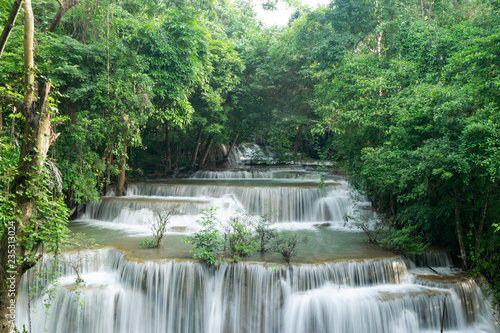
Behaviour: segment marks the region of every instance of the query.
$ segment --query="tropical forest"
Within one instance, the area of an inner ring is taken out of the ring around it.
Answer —
[[[0,333],[8,333],[466,333],[500,333],[500,0],[0,0]]]

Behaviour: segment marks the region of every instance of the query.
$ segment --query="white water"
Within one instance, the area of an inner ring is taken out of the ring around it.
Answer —
[[[275,163],[273,154],[266,150],[266,151],[262,150],[260,146],[256,144],[243,144],[236,146],[233,150],[235,155],[230,157],[229,161],[231,165],[246,164],[260,164],[264,163],[267,164],[271,164]]]
[[[31,271],[24,276],[17,311],[17,323],[28,327],[31,320],[31,332],[70,333],[281,333],[393,333],[440,332],[444,301],[446,297],[445,332],[475,333],[479,332],[500,333],[500,329],[493,319],[491,307],[474,281],[466,278],[453,267],[450,258],[441,252],[430,252],[416,258],[348,261],[310,265],[275,266],[262,263],[221,264],[214,269],[192,261],[131,262],[116,250],[107,249],[81,257],[79,253],[62,256],[65,265],[55,269],[48,259],[41,266],[61,273],[55,281],[52,275],[45,275],[38,281]],[[344,230],[341,237],[345,239],[344,215],[354,215],[356,206],[350,199],[351,189],[346,179],[331,176],[323,190],[318,189],[319,175],[295,168],[277,169],[200,172],[194,175],[202,179],[182,179],[152,183],[130,184],[125,197],[116,197],[111,193],[96,204],[91,204],[78,224],[84,224],[98,232],[104,227],[128,241],[130,234],[148,235],[149,229],[142,223],[151,218],[154,207],[175,207],[176,213],[170,225],[187,227],[187,233],[196,230],[201,210],[211,206],[219,206],[219,219],[226,220],[242,208],[256,215],[274,213],[271,217],[281,229],[313,229],[322,236]],[[86,286],[75,289],[75,261],[79,267]],[[331,224],[327,232],[312,225],[319,222]],[[341,241],[328,238],[329,248],[335,249]],[[142,249],[157,258],[166,252]],[[315,243],[303,251],[313,258]],[[357,206],[367,205],[366,198],[359,198]],[[28,289],[35,291],[28,303]],[[43,303],[51,304],[47,310]]]
[[[253,143],[243,143],[234,147],[228,159],[228,164],[232,166],[241,165],[256,165],[260,164],[265,165],[271,165],[284,164],[291,165],[295,164],[300,165],[306,164],[319,166],[324,165],[331,165],[331,161],[321,161],[317,160],[313,161],[309,160],[300,160],[292,161],[297,156],[293,156],[290,152],[281,157],[285,157],[285,161],[280,161],[280,158],[266,146],[262,147]],[[227,147],[223,145],[223,151],[225,155],[227,151]]]
[[[80,218],[83,220],[104,221],[130,228],[130,225],[141,225],[151,217],[151,209],[158,206],[175,208],[174,222],[181,227],[186,227],[190,230],[196,230],[196,222],[202,210],[212,206],[219,207],[219,217],[223,220],[235,215],[237,211],[244,211],[257,216],[266,215],[271,221],[281,223],[299,222],[312,223],[329,223],[332,227],[345,228],[345,216],[353,216],[357,207],[368,206],[367,198],[360,198],[356,202],[351,199],[352,189],[347,181],[341,177],[328,175],[323,188],[319,189],[320,181],[319,173],[292,168],[286,170],[274,168],[270,170],[202,171],[195,173],[192,179],[178,179],[153,183],[130,183],[124,197],[114,197],[113,191],[97,203],[88,205],[86,213]],[[360,211],[366,216],[374,215],[368,211]],[[304,224],[304,229],[311,226]]]
[[[498,328],[491,319],[492,313],[474,281],[468,280],[457,283],[429,283],[412,276],[403,260],[392,259],[281,267],[276,268],[256,263],[222,264],[216,269],[209,269],[204,265],[192,262],[130,262],[114,250],[103,250],[95,256],[96,260],[85,263],[82,276],[86,284],[77,294],[72,288],[74,278],[70,269],[64,269],[46,315],[43,300],[47,298],[40,293],[31,300],[32,332],[73,333],[200,332],[213,333],[233,332],[272,333],[353,332],[392,332],[396,333],[419,332],[440,332],[443,301],[446,296],[445,332],[499,332]],[[18,324],[28,324],[27,297],[22,297],[18,309]],[[23,277],[23,290],[27,288],[27,277]],[[48,284],[47,279],[37,286]]]
[[[326,173],[321,174],[320,172],[314,171],[308,171],[298,167],[288,167],[282,168],[268,168],[264,169],[260,168],[251,169],[243,169],[215,170],[217,171],[202,170],[196,171],[192,176],[192,178],[199,179],[296,179],[318,181],[319,183],[321,175],[326,179],[333,179],[341,182],[345,181],[342,177],[333,175]]]

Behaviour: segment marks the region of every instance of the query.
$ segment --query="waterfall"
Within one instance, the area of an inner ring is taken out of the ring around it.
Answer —
[[[344,223],[344,216],[354,214],[355,207],[350,197],[350,188],[346,181],[336,182],[326,182],[324,189],[319,189],[317,183],[313,182],[290,183],[286,182],[270,184],[257,183],[255,180],[250,183],[241,183],[241,181],[218,181],[194,183],[187,179],[175,183],[169,182],[149,184],[130,184],[127,190],[127,196],[118,198],[114,197],[104,197],[97,203],[89,204],[83,219],[91,219],[136,224],[140,224],[140,218],[147,215],[147,210],[155,206],[174,207],[179,214],[196,215],[203,209],[213,206],[217,206],[223,209],[236,209],[241,208],[254,215],[267,215],[274,222],[290,221],[299,222],[330,222],[341,227]],[[366,202],[360,201],[358,205],[366,205]],[[367,210],[364,214],[371,214]]]
[[[250,179],[254,178],[263,179],[272,178],[272,173],[264,171],[254,170],[244,170],[222,171],[215,171],[199,170],[193,174],[192,178],[205,179]]]
[[[411,276],[403,259],[370,260],[276,267],[258,263],[221,264],[209,270],[206,265],[189,261],[134,262],[125,259],[124,255],[112,249],[105,249],[94,255],[95,259],[85,264],[81,271],[86,286],[75,291],[73,274],[68,267],[58,267],[61,274],[49,300],[47,294],[37,293],[31,301],[31,319],[33,332],[72,333],[99,333],[174,332],[197,333],[250,332],[254,333],[369,332],[439,332],[443,308],[443,301],[446,296],[445,330],[456,332],[499,332],[481,292],[473,280],[467,279],[458,282],[432,283]],[[20,299],[17,314],[18,325],[28,324],[27,293]],[[30,272],[22,278],[22,288],[25,292],[30,286],[50,285],[50,278],[38,282]],[[47,259],[42,265],[52,265]],[[47,302],[51,305],[46,309],[43,302]]]
[[[238,147],[239,146],[234,146],[231,152],[227,158],[227,163],[232,166],[244,164],[243,163]],[[226,156],[229,149],[228,145],[222,144],[220,148],[223,155]]]
[[[85,214],[72,225],[77,230],[90,233],[127,254],[114,249],[104,249],[84,255],[80,252],[60,255],[61,266],[46,258],[38,266],[54,273],[38,276],[31,271],[24,275],[17,310],[17,323],[21,325],[31,323],[32,332],[69,333],[150,333],[368,333],[427,333],[440,331],[443,312],[445,332],[464,333],[482,332],[500,333],[498,325],[493,319],[491,305],[476,283],[458,269],[453,268],[451,260],[445,252],[434,250],[415,257],[395,258],[380,249],[366,247],[362,233],[344,226],[345,220],[357,215],[371,219],[375,218],[367,198],[355,194],[346,178],[288,166],[196,172],[191,178],[129,183],[125,196],[117,197],[111,192],[96,203],[88,205]],[[282,260],[276,253],[256,254],[246,259],[259,262],[219,263],[213,268],[191,260],[161,258],[188,258],[189,246],[180,241],[179,233],[189,234],[197,230],[201,210],[213,206],[218,207],[219,228],[242,209],[256,217],[267,215],[276,229],[297,229],[312,240],[307,246],[301,245],[300,252],[294,259],[314,264],[268,264]],[[153,211],[160,207],[174,211],[165,240],[165,247],[157,249],[139,249],[139,235],[148,235],[148,227],[141,224],[153,217]],[[84,286],[75,286],[75,267],[84,281]]]
[[[368,287],[354,289],[341,287],[327,283],[325,286],[304,293],[292,295],[286,302],[284,311],[288,319],[284,326],[284,332],[372,332],[376,333],[393,332],[419,332],[423,330],[436,330],[440,327],[441,321],[443,299],[446,294],[448,300],[445,325],[447,329],[462,329],[467,326],[463,318],[459,301],[452,291],[440,289],[435,289],[418,285],[386,285],[367,288]]]
[[[453,265],[452,261],[448,253],[443,251],[426,251],[419,255],[412,255],[407,258],[407,263],[410,268],[427,267],[452,267]]]
[[[218,170],[214,171],[206,170],[198,170],[190,177],[197,179],[299,179],[320,181],[321,175],[318,171],[307,171],[296,167],[294,168],[281,168],[251,169],[241,170],[237,169],[231,170]],[[327,173],[322,173],[323,177],[327,180],[335,180],[341,182],[344,180],[340,177]]]
[[[216,170],[218,171],[202,170],[196,171],[192,176],[192,178],[199,179],[303,179],[320,181],[320,173],[313,171],[306,171],[301,168],[294,167],[296,168],[277,168],[255,169],[251,169],[241,170],[237,169],[231,170]],[[341,180],[341,178],[333,176],[327,173],[323,175],[328,179],[332,179]]]
[[[262,150],[260,146],[256,144],[243,144],[236,147],[240,161],[244,164],[271,164],[276,163],[273,158],[273,154],[267,150]]]
[[[152,196],[204,197],[219,198],[232,194],[248,212],[258,215],[271,214],[278,216],[274,220],[285,221],[342,221],[343,214],[352,214],[352,205],[349,201],[348,189],[340,185],[327,186],[324,190],[318,189],[316,185],[312,184],[307,187],[255,187],[224,184],[224,186],[214,185],[197,186],[183,185],[130,185],[127,192],[131,195]]]
[[[163,207],[173,209],[178,214],[186,214],[195,215],[210,205],[211,201],[203,198],[188,198],[182,199],[178,198],[168,198],[148,196],[126,196],[124,197],[104,197],[97,203],[93,203],[88,205],[84,218],[106,221],[127,223],[132,224],[140,224],[140,222],[150,218],[151,210],[157,207]]]

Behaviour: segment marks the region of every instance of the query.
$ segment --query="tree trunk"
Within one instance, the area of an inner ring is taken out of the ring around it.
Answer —
[[[125,176],[126,165],[127,157],[127,149],[128,141],[126,137],[125,138],[123,142],[123,156],[120,162],[119,168],[120,172],[115,189],[115,195],[118,196],[122,196],[126,177]]]
[[[53,19],[49,25],[45,28],[44,32],[54,32],[57,26],[65,13],[79,2],[79,0],[70,0],[62,2],[60,1],[62,0],[57,0],[60,6],[58,11]]]
[[[21,277],[28,269],[36,264],[25,260],[26,249],[23,243],[26,228],[33,214],[35,201],[32,193],[36,190],[37,178],[41,173],[43,164],[46,159],[49,146],[58,137],[52,133],[50,121],[50,109],[47,105],[51,84],[45,82],[39,102],[34,104],[35,96],[33,51],[34,39],[34,19],[30,0],[24,0],[24,56],[25,70],[23,114],[26,120],[20,156],[17,168],[18,172],[10,191],[15,203],[15,219],[9,221],[0,241],[0,261],[1,271],[5,274],[0,280],[0,331],[9,333],[14,323],[12,315],[16,305]]]
[[[225,161],[227,161],[237,141],[239,134],[239,132],[238,132],[235,137],[235,138],[230,147],[225,157],[224,158]]]
[[[170,139],[170,129],[168,121],[165,124],[165,135],[166,155],[166,166],[165,175],[170,172],[171,172],[172,166],[171,152]]]
[[[109,190],[109,186],[111,178],[111,172],[110,168],[113,162],[114,156],[112,152],[114,143],[114,141],[111,146],[111,148],[108,154],[110,156],[107,158],[105,157],[106,161],[107,159],[106,172],[106,181],[104,189],[104,193],[105,195],[107,194]]]
[[[481,211],[481,215],[478,227],[476,231],[475,253],[477,259],[480,255],[480,251],[481,239],[483,231],[486,215],[488,203],[488,194],[486,194],[484,200],[483,206]]]
[[[26,116],[31,110],[35,99],[35,86],[34,63],[34,18],[31,6],[31,0],[24,2],[24,7],[25,11],[24,16],[24,91],[23,112]]]
[[[213,140],[212,136],[210,136],[205,147],[201,158],[200,165],[199,165],[201,170],[204,166],[206,162],[207,157],[211,146],[213,142]]]
[[[200,129],[197,136],[195,147],[195,149],[194,149],[190,168],[192,169],[195,167],[198,153],[200,145],[201,145],[200,139],[201,137],[202,130]]]
[[[6,23],[2,33],[0,37],[0,58],[1,58],[11,32],[13,28],[19,12],[22,4],[23,0],[15,0],[13,5],[8,19]]]
[[[294,156],[297,156],[298,152],[298,148],[300,141],[300,137],[301,133],[302,125],[299,125],[294,142],[293,149]]]
[[[457,235],[459,243],[460,251],[462,262],[462,268],[466,270],[468,269],[468,266],[466,253],[464,241],[463,236],[463,232],[461,223],[461,219],[459,205],[455,203],[454,211],[457,231]]]
[[[127,113],[123,118],[125,125],[123,132],[123,151],[120,162],[119,167],[120,173],[117,180],[117,183],[115,187],[115,192],[116,196],[122,196],[125,182],[125,174],[127,158],[128,135],[131,124],[129,120],[129,116]]]
[[[10,137],[10,146],[12,147],[14,141],[15,129],[15,121],[16,117],[14,116],[12,118],[11,126]],[[15,106],[13,109],[13,115],[16,115],[15,114],[17,110]]]
[[[174,164],[178,165],[180,160],[180,149],[179,145],[177,145],[176,154],[176,162]]]

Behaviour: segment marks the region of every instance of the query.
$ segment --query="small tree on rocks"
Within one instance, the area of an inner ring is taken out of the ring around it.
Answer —
[[[259,219],[255,224],[255,231],[257,234],[257,239],[259,243],[260,251],[261,253],[265,253],[268,249],[268,245],[272,239],[276,236],[276,229],[271,227],[272,223],[264,216]]]
[[[66,251],[75,252],[67,256],[63,256],[61,262],[66,265],[70,267],[74,270],[76,275],[75,282],[78,285],[83,285],[84,281],[81,276],[81,272],[85,265],[90,262],[94,260],[93,257],[95,253],[98,246],[93,238],[89,237],[82,233],[71,233],[66,241],[63,245],[61,250]]]
[[[149,239],[147,238],[141,241],[140,244],[141,247],[152,248],[156,248],[160,246],[162,239],[164,235],[167,230],[167,227],[170,222],[172,215],[174,215],[176,208],[174,207],[167,207],[163,206],[163,207],[156,208],[152,208],[153,216],[146,221],[152,233],[153,239]]]
[[[275,237],[271,240],[270,245],[270,249],[271,251],[280,253],[284,258],[286,263],[290,265],[291,258],[297,255],[298,252],[297,247],[301,242],[305,244],[309,241],[308,237],[301,237],[298,233],[289,231],[281,231],[276,233]]]

